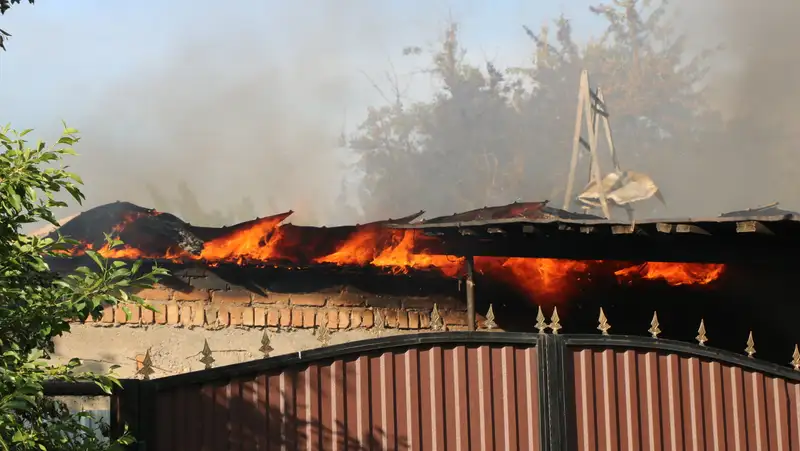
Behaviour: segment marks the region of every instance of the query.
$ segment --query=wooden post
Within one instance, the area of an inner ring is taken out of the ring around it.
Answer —
[[[579,155],[579,151],[582,145],[588,150],[590,155],[589,176],[589,183],[594,182],[597,187],[601,208],[606,219],[611,218],[605,191],[602,184],[603,178],[597,153],[598,139],[600,120],[604,121],[604,127],[615,170],[619,170],[617,159],[603,98],[602,92],[598,87],[596,95],[592,92],[589,80],[588,71],[583,70],[580,76],[578,102],[573,142],[573,146],[563,208],[568,211],[572,201],[573,188]],[[581,130],[585,121],[588,137],[587,141],[581,140]]]
[[[467,310],[468,331],[476,331],[476,316],[475,303],[474,280],[474,260],[473,256],[466,256],[466,288]]]
[[[568,211],[572,201],[572,192],[575,179],[575,174],[577,167],[579,152],[581,145],[581,133],[584,109],[585,95],[584,84],[587,83],[588,75],[587,71],[583,70],[580,77],[577,106],[576,119],[573,140],[573,145],[570,164],[570,169],[568,175],[567,187],[566,188],[563,209]]]

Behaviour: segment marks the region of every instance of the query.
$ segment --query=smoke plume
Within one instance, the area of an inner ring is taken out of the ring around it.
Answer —
[[[800,212],[800,195],[797,188],[800,175],[800,126],[800,82],[800,54],[793,49],[794,43],[800,42],[800,2],[789,0],[774,0],[767,2],[755,2],[744,0],[719,0],[696,2],[686,0],[679,5],[685,9],[683,16],[696,45],[722,44],[723,48],[713,62],[709,83],[712,105],[719,109],[726,122],[724,135],[704,142],[699,152],[708,154],[704,166],[717,176],[703,180],[713,197],[734,209],[780,201],[783,208]],[[727,179],[726,183],[718,183],[718,179]],[[698,197],[707,195],[698,191]]]
[[[195,198],[197,208],[220,211],[227,222],[234,220],[236,206],[247,196],[252,202],[252,214],[262,216],[293,209],[295,222],[314,224],[353,220],[353,214],[343,215],[340,189],[347,170],[347,158],[337,142],[345,124],[347,106],[369,104],[373,89],[359,72],[373,69],[378,58],[384,66],[390,51],[381,44],[390,16],[370,1],[352,0],[340,2],[315,1],[287,9],[247,7],[217,6],[217,2],[197,2],[191,8],[206,9],[217,17],[213,31],[203,25],[179,24],[153,57],[125,72],[91,104],[81,106],[82,114],[69,120],[82,130],[81,157],[73,161],[75,170],[84,176],[87,196],[92,206],[121,199],[147,206],[162,203],[175,206],[178,196],[188,193]],[[293,25],[266,29],[266,18],[247,16],[273,13],[272,19]],[[174,212],[193,222],[204,215],[196,211]]]
[[[120,200],[159,208],[161,203],[189,221],[204,222],[205,214],[218,209],[222,222],[248,219],[242,215],[266,215],[291,209],[296,211],[291,221],[308,224],[331,224],[360,220],[344,201],[342,180],[347,178],[352,154],[339,147],[340,134],[361,120],[367,107],[385,104],[361,72],[377,73],[390,69],[390,58],[399,54],[402,45],[430,43],[441,32],[446,10],[422,11],[415,4],[393,11],[388,2],[308,0],[303,7],[277,8],[277,3],[245,2],[218,7],[213,1],[179,2],[187,11],[214,15],[214,28],[197,13],[159,34],[162,42],[146,44],[158,51],[120,71],[113,83],[103,82],[86,102],[63,111],[63,117],[82,131],[81,157],[70,162],[85,179],[89,206]],[[644,157],[642,167],[631,167],[652,175],[669,202],[668,216],[708,215],[780,201],[785,209],[800,210],[797,180],[800,175],[800,158],[796,149],[800,138],[800,54],[791,48],[800,38],[800,2],[793,0],[748,1],[744,0],[678,0],[675,8],[683,13],[676,25],[688,32],[695,49],[724,45],[724,49],[715,56],[707,83],[713,107],[722,113],[724,134],[715,130],[694,147]],[[520,179],[566,172],[569,147],[558,148],[558,158],[543,158],[541,151],[525,157],[536,161]],[[558,180],[537,191],[503,192],[509,201],[549,199],[564,183]],[[567,113],[558,129],[544,129],[541,133],[571,138],[575,98],[571,91],[563,100]],[[435,199],[413,197],[413,210],[435,206]],[[620,158],[626,163],[637,151],[634,144],[620,148]],[[509,28],[517,28],[526,18],[511,16],[504,19]],[[467,46],[476,63],[482,64],[481,49]],[[423,182],[434,185],[448,183],[444,178],[430,177]],[[491,32],[484,34],[488,48],[494,45]],[[511,140],[533,135],[521,129]],[[529,64],[529,54],[522,54],[517,64]],[[99,66],[97,70],[113,74],[115,68]],[[154,18],[166,13],[151,5]],[[437,186],[426,186],[425,193],[438,193]],[[268,23],[291,23],[276,29]],[[142,30],[142,41],[148,40],[147,30]],[[408,214],[392,210],[391,215]]]

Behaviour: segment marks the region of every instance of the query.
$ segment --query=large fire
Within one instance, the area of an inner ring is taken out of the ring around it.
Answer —
[[[170,249],[163,255],[152,255],[128,245],[116,247],[103,246],[96,251],[107,258],[120,259],[165,259],[177,262],[202,261],[212,266],[224,262],[243,264],[278,264],[284,262],[380,267],[394,273],[405,273],[412,269],[437,271],[449,277],[456,277],[464,273],[464,258],[413,251],[424,247],[427,237],[411,230],[391,230],[374,223],[358,227],[337,245],[334,251],[323,255],[314,255],[298,237],[292,237],[289,228],[280,224],[289,214],[284,214],[252,221],[220,237],[206,241],[198,255],[178,249]],[[594,273],[610,271],[621,284],[631,284],[638,280],[661,280],[670,285],[706,285],[718,279],[726,268],[721,264],[677,263],[650,262],[642,264],[628,264],[620,262],[580,261],[539,258],[512,258],[476,257],[475,262],[476,271],[506,282],[538,299],[556,299],[573,289],[580,282],[591,279]],[[112,230],[119,234],[130,224],[137,220],[142,214],[129,215]],[[73,250],[71,255],[80,255],[93,246],[86,244]]]

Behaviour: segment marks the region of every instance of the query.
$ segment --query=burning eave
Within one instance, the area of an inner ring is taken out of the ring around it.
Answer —
[[[623,333],[657,308],[660,315],[687,314],[674,306],[679,300],[712,325],[711,312],[767,296],[778,302],[791,279],[756,262],[793,256],[800,247],[800,223],[795,215],[726,217],[703,220],[648,221],[630,225],[549,208],[545,203],[518,203],[414,223],[422,212],[399,219],[336,227],[318,227],[284,224],[290,212],[218,229],[195,227],[173,216],[124,203],[100,206],[72,219],[60,230],[110,258],[156,260],[179,277],[161,281],[183,299],[197,289],[219,294],[232,290],[252,293],[246,297],[267,296],[289,305],[298,297],[319,299],[328,309],[351,302],[361,306],[402,306],[430,311],[433,304],[467,306],[467,325],[493,303],[498,325],[507,330],[532,330],[538,306],[550,310],[555,305],[577,330],[593,330],[598,301],[615,318],[615,330]],[[52,269],[62,273],[92,261],[78,252],[52,263]],[[115,233],[130,247],[125,249],[98,249],[105,233]],[[466,256],[473,256],[472,283],[462,283],[469,272]],[[759,314],[757,309],[741,314],[750,321]],[[745,260],[749,265],[712,264]],[[788,327],[772,328],[785,335]]]
[[[392,228],[417,233],[423,236],[435,236],[437,240],[425,244],[427,252],[464,256],[491,256],[568,259],[573,260],[600,260],[715,263],[740,262],[767,262],[794,261],[800,249],[800,217],[792,213],[773,216],[723,216],[715,218],[695,220],[651,220],[628,224],[598,219],[579,220],[562,218],[536,219],[514,218],[443,223],[391,224]]]

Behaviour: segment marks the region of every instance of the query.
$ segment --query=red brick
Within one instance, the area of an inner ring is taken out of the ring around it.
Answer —
[[[301,294],[291,294],[289,299],[291,305],[306,306],[320,307],[325,305],[328,299],[329,295],[322,293],[305,293]]]
[[[316,316],[316,310],[309,308],[305,308],[307,309],[302,309],[302,327],[307,328],[312,328],[315,326]]]
[[[154,311],[150,309],[154,307],[150,306],[151,308],[142,308],[142,311],[141,320],[143,324],[153,324],[154,322],[154,315],[155,315]]]
[[[218,323],[219,313],[219,306],[207,305],[203,307],[205,319],[205,324],[211,325]]]
[[[231,325],[231,315],[228,308],[223,306],[218,309],[217,314],[217,323],[223,327],[227,327]]]
[[[403,310],[400,310],[396,312],[397,318],[397,327],[401,329],[409,329],[409,316],[407,311]]]
[[[397,310],[391,309],[381,309],[381,313],[383,316],[385,323],[385,327],[390,328],[398,328]]]
[[[205,323],[205,311],[204,307],[200,302],[193,307],[192,326],[203,326]]]
[[[113,307],[109,306],[105,306],[103,309],[101,318],[101,322],[104,323],[113,323],[114,321],[114,311]]]
[[[327,320],[327,327],[331,329],[339,328],[338,327],[338,311],[336,310],[330,310],[326,312]]]
[[[350,325],[350,313],[347,311],[343,310],[339,310],[338,313],[338,327],[341,329],[346,329],[351,326]]]
[[[141,309],[140,305],[136,304],[126,304],[126,306],[129,310],[130,314],[130,318],[126,321],[131,324],[138,324],[141,319]]]
[[[185,326],[191,326],[193,321],[192,311],[192,307],[189,303],[185,303],[180,306],[180,322]]]
[[[253,309],[254,319],[254,325],[261,327],[266,326],[266,310],[261,307],[256,307]]]
[[[292,322],[292,310],[288,308],[283,308],[279,310],[279,325],[282,327],[287,327],[291,326]]]
[[[367,305],[372,307],[389,308],[400,308],[400,300],[395,297],[374,296],[367,299]]]
[[[116,323],[123,324],[127,323],[127,316],[121,305],[119,305],[115,307],[115,318],[114,318]]]
[[[284,296],[274,295],[270,293],[262,295],[253,293],[252,299],[253,298],[252,302],[255,304],[289,304],[288,296]]]
[[[187,292],[179,291],[176,290],[174,293],[174,301],[207,301],[211,299],[210,291],[206,290],[193,289]]]
[[[296,309],[292,309],[291,320],[291,326],[294,327],[299,328],[303,327],[303,316],[302,310]]]
[[[418,330],[420,327],[420,314],[417,312],[407,312],[408,320],[408,328],[412,330]]]
[[[267,327],[276,327],[281,324],[280,317],[280,311],[275,309],[271,309],[267,311]]]
[[[420,329],[429,329],[430,327],[430,313],[428,312],[421,312],[419,313],[420,325]]]
[[[163,325],[167,323],[167,306],[163,304],[158,305],[152,305],[156,309],[155,318],[155,323]]]
[[[166,306],[167,314],[167,320],[168,324],[178,324],[180,321],[180,307],[176,304],[170,304]]]
[[[136,366],[136,368],[137,372],[143,368],[144,364],[145,354],[140,354],[135,356]]]
[[[285,293],[269,293],[268,295],[270,299],[271,304],[286,305],[290,304],[290,295]]]
[[[462,312],[448,311],[442,313],[443,321],[445,325],[450,326],[467,326],[468,320],[467,322],[466,313]]]
[[[339,295],[329,298],[329,306],[339,306],[354,307],[363,306],[366,304],[365,297],[360,294],[349,292],[345,290],[340,293]]]
[[[357,328],[362,326],[362,314],[364,310],[365,309],[353,309],[350,314],[351,320],[350,326],[353,328]]]
[[[247,326],[253,326],[255,321],[254,316],[254,312],[252,307],[247,307],[243,309],[242,316],[242,325]]]
[[[230,315],[230,326],[238,326],[242,325],[243,315],[245,308],[246,307],[235,305],[227,308]]]
[[[153,288],[149,288],[141,290],[135,294],[147,301],[166,301],[171,300],[172,290],[165,287],[159,286],[154,286]]]
[[[368,310],[364,310],[361,314],[361,323],[362,327],[366,328],[370,328],[374,326],[374,315],[372,311]]]
[[[221,303],[246,304],[251,304],[251,293],[247,291],[241,290],[234,290],[232,291],[216,291],[212,292],[212,302]]]

